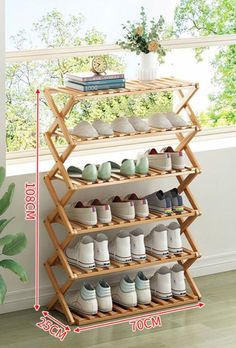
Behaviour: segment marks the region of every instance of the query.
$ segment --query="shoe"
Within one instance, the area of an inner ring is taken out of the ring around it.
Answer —
[[[70,308],[74,311],[82,314],[89,315],[94,315],[97,313],[98,309],[98,305],[96,296],[96,292],[94,288],[90,283],[84,282],[81,289],[76,291],[70,292],[65,295],[66,300]]]
[[[105,180],[109,180],[111,177],[111,164],[110,162],[106,162],[99,165],[98,166],[98,175],[97,173],[98,179]]]
[[[110,223],[112,220],[111,210],[110,205],[101,202],[97,199],[93,200],[90,200],[88,204],[96,208],[97,218],[98,222],[103,223],[103,224]]]
[[[146,198],[138,198],[136,194],[134,193],[133,193],[126,196],[125,199],[130,201],[134,203],[135,211],[135,216],[137,217],[141,217],[145,218],[145,217],[149,216],[149,210],[148,203]]]
[[[166,112],[165,115],[168,120],[172,125],[173,128],[173,126],[176,127],[183,127],[188,126],[187,122],[180,116],[173,112]]]
[[[181,239],[180,226],[177,222],[171,222],[167,227],[167,228],[168,248],[169,252],[177,254],[183,252],[182,241]]]
[[[145,276],[143,272],[139,271],[135,279],[135,285],[137,297],[137,300],[138,304],[149,304],[151,301],[151,296],[150,283],[149,279]]]
[[[162,190],[160,190],[151,194],[146,197],[148,202],[149,208],[162,213],[167,214],[171,214],[172,212],[172,206],[171,199],[167,196],[166,196]]]
[[[164,194],[166,198],[171,200],[172,209],[173,211],[178,213],[179,212],[183,212],[184,210],[183,204],[183,200],[181,195],[179,195],[177,188],[174,188],[169,191],[165,192]]]
[[[93,164],[86,164],[86,165],[82,171],[80,168],[73,166],[68,167],[67,171],[69,176],[72,178],[81,178],[87,181],[94,182],[97,180],[97,176],[98,174],[96,166]]]
[[[111,292],[111,288],[108,283],[104,280],[100,280],[97,285],[96,287],[96,291],[98,306],[98,310],[102,312],[108,312],[112,311],[113,304],[112,301]]]
[[[114,173],[121,174],[121,175],[126,176],[131,176],[135,175],[135,173],[136,169],[134,160],[130,159],[125,159],[121,162],[123,163],[120,165],[112,161],[110,161],[111,166],[113,174]]]
[[[142,229],[141,228],[137,228],[137,229],[133,231],[130,233],[131,243],[131,254],[132,260],[145,260],[146,258],[146,253],[144,241],[144,233]]]
[[[174,151],[172,147],[170,146],[167,147],[162,149],[162,152],[166,153],[170,155],[171,159],[172,168],[175,169],[180,169],[180,170],[185,168],[185,160],[183,151]]]
[[[147,155],[149,162],[150,167],[153,168],[160,170],[168,171],[172,169],[171,156],[167,153],[158,153],[156,149],[154,148],[153,148],[144,153]]]
[[[129,122],[127,118],[123,117],[120,117],[116,119],[112,122],[112,125],[113,131],[121,133],[125,133],[126,134],[131,133],[135,133],[135,130],[131,123]]]
[[[165,129],[169,129],[173,127],[171,123],[167,118],[165,114],[166,113],[156,113],[149,117],[148,122],[150,126],[154,128]]]
[[[128,118],[128,120],[135,130],[141,132],[146,132],[150,130],[150,127],[146,121],[139,117],[135,116],[132,116]]]
[[[110,124],[107,123],[101,120],[95,120],[92,124],[93,127],[95,128],[99,135],[108,136],[110,136],[114,134],[113,130]]]
[[[65,250],[65,254],[67,258],[69,263],[75,266],[85,269],[91,269],[95,268],[94,253],[94,244],[93,239],[89,236],[85,236],[80,240],[76,238],[75,238],[73,242],[69,244],[69,245]]]
[[[110,260],[108,246],[108,239],[106,235],[101,233],[99,235],[98,233],[96,237],[94,240],[94,258],[96,266],[101,267],[105,267],[110,266]]]
[[[185,296],[186,294],[186,287],[184,275],[184,271],[183,267],[179,264],[176,264],[172,267],[171,272],[171,282],[172,292],[174,296]]]
[[[89,122],[85,121],[81,121],[80,123],[73,128],[70,132],[73,135],[75,135],[81,138],[91,138],[98,137],[98,133],[97,131]]]
[[[140,174],[146,175],[148,173],[149,169],[149,161],[147,156],[142,156],[142,157],[135,161],[135,173]]]
[[[132,261],[131,255],[131,251],[130,238],[129,233],[125,231],[120,231],[116,236],[109,244],[109,251],[111,259],[113,259],[121,263],[127,263]]]
[[[121,305],[125,307],[132,307],[137,306],[137,296],[135,288],[135,282],[130,279],[128,275],[121,279],[121,280],[118,286],[112,287],[112,296],[113,302],[114,302]]]
[[[165,266],[163,266],[157,271],[151,279],[150,286],[152,295],[162,299],[168,299],[172,297],[171,282],[171,272],[169,268]]]
[[[133,201],[123,200],[118,196],[117,196],[110,198],[108,202],[110,204],[112,215],[121,218],[125,220],[133,220],[135,217],[135,208],[134,203]]]
[[[87,206],[83,204],[83,203],[79,201],[65,206],[65,211],[69,219],[72,220],[79,222],[86,225],[96,225],[97,223],[97,215],[96,208],[93,206]]]
[[[167,227],[163,224],[158,224],[156,227],[151,230],[150,234],[146,237],[145,238],[145,244],[147,252],[155,256],[167,256],[168,254],[167,232]]]

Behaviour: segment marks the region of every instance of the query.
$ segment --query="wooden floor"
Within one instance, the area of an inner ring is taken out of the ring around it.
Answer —
[[[201,290],[203,296],[202,301],[207,305],[201,309],[196,309],[187,311],[180,313],[169,314],[161,317],[163,327],[136,333],[132,333],[131,329],[128,323],[106,328],[95,329],[81,334],[69,333],[64,342],[60,342],[46,333],[42,332],[39,328],[35,327],[35,323],[39,321],[40,315],[32,310],[28,310],[12,313],[0,315],[0,348],[36,348],[40,347],[51,348],[57,347],[80,348],[86,347],[97,348],[118,348],[116,347],[129,348],[173,348],[236,348],[236,271],[232,271],[214,275],[196,278],[196,282]],[[61,319],[62,317],[54,312],[52,314]]]

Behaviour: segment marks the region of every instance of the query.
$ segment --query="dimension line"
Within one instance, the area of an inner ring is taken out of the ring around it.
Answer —
[[[67,325],[65,325],[54,317],[50,315],[48,311],[42,311],[43,316],[49,319],[50,319],[56,323],[60,326],[64,328],[67,331],[71,331],[70,327]]]
[[[157,315],[165,315],[170,313],[188,310],[192,309],[201,308],[205,306],[205,304],[201,302],[197,303],[198,304],[187,306],[174,308],[165,310],[166,311],[160,311],[152,312],[137,316],[125,318],[121,319],[98,324],[80,327],[79,326],[73,330],[75,331],[73,332],[79,333],[83,331],[86,331],[102,327],[104,327],[121,324],[121,323],[130,322],[144,318],[149,317],[151,317]]]
[[[36,311],[38,311],[40,307],[39,300],[39,149],[40,143],[39,145],[40,137],[40,127],[39,106],[39,101],[40,91],[38,88],[36,91],[36,173],[35,177],[36,187],[36,209],[35,230],[35,302],[34,307]]]

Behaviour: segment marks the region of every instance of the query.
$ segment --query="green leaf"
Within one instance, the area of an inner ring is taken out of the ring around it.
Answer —
[[[0,200],[0,215],[1,215],[7,210],[11,203],[14,193],[15,188],[15,184],[13,183],[11,183],[8,188],[8,190],[3,196]]]
[[[13,235],[7,235],[1,238],[0,239],[0,246],[5,245],[11,242],[12,242],[12,241],[14,237]]]
[[[24,233],[18,233],[15,235],[13,235],[13,238],[11,242],[4,246],[2,250],[2,254],[10,256],[18,254],[26,247],[27,241],[26,237]]]
[[[5,179],[5,168],[4,167],[0,167],[0,187],[1,187]]]
[[[15,218],[13,217],[9,219],[4,219],[0,220],[0,234],[6,226]]]
[[[5,297],[7,290],[6,284],[1,274],[0,277],[0,304],[3,304],[5,299]]]
[[[1,261],[0,262],[0,266],[11,271],[17,275],[23,283],[28,281],[28,277],[26,272],[25,270],[20,264],[13,260],[9,259],[5,259]]]

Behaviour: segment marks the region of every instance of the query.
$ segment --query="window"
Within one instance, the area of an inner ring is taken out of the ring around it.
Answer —
[[[163,14],[166,20],[168,28],[166,38],[186,37],[229,34],[235,34],[236,22],[234,10],[229,0],[208,1],[208,2],[188,0],[167,0],[164,7],[162,2],[151,0],[146,1],[136,0],[113,2],[106,0],[97,1],[93,0],[82,1],[68,0],[65,7],[65,1],[59,0],[38,0],[31,3],[25,8],[15,0],[8,0],[6,9],[7,27],[7,51],[21,51],[27,59],[14,62],[8,61],[6,70],[7,74],[6,85],[7,107],[6,121],[7,135],[7,148],[9,152],[27,150],[35,148],[35,90],[49,85],[63,84],[63,76],[65,72],[72,70],[87,70],[89,66],[89,57],[74,57],[62,58],[53,56],[54,51],[47,50],[60,47],[62,55],[68,48],[89,45],[99,45],[109,53],[115,51],[114,46],[103,46],[107,43],[114,43],[122,34],[120,25],[128,19],[134,20],[139,14],[140,6],[144,4],[148,14]],[[235,50],[235,37],[232,35],[230,45],[220,46],[216,42],[215,47],[207,48],[195,48],[194,44],[189,40],[176,41],[175,47],[188,43],[193,48],[171,49],[166,56],[165,63],[161,65],[159,69],[160,75],[174,75],[187,79],[200,81],[201,89],[193,99],[193,105],[204,127],[224,126],[236,124],[235,85],[236,73]],[[109,121],[115,116],[120,115],[137,114],[145,116],[154,110],[169,110],[172,106],[172,96],[169,92],[161,95],[152,95],[136,98],[121,97],[101,100],[97,102],[84,101],[78,105],[69,121],[71,126],[79,120],[85,118],[90,120],[98,116]],[[133,78],[139,61],[134,54],[122,52],[108,55],[109,67],[114,70],[125,71],[128,77]],[[52,119],[51,113],[48,109],[44,99],[41,94],[41,127],[42,133],[46,130]],[[34,60],[38,53],[33,54],[33,49],[45,49],[39,52],[49,56],[46,60]],[[28,56],[24,49],[30,49]],[[42,148],[44,144],[42,136],[41,141]],[[16,20],[15,15],[22,20]]]

